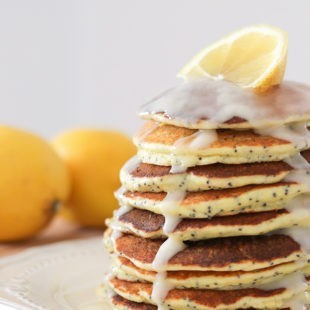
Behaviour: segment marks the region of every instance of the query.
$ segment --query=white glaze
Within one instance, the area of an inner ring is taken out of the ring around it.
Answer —
[[[305,304],[310,301],[309,300],[306,295],[306,291],[308,286],[307,280],[305,278],[304,274],[301,272],[297,272],[290,275],[286,276],[281,280],[277,283],[273,284],[272,282],[271,285],[274,288],[284,288],[295,291],[295,296],[284,305],[285,308],[288,307],[292,310],[303,310],[307,309]]]
[[[276,127],[272,127],[261,129],[257,129],[256,132],[262,135],[268,136],[272,136],[276,138],[291,142],[291,143],[299,149],[307,148],[310,144],[310,133],[306,126],[306,124],[298,124],[296,125],[285,125]]]
[[[186,194],[186,192],[181,190],[181,191],[168,192],[166,195],[165,199],[162,201],[161,206],[161,210],[165,218],[165,223],[163,229],[164,233],[168,234],[169,233],[173,232],[176,227],[182,219],[176,215],[171,215],[172,213],[177,214],[177,209],[179,204],[184,198]]]
[[[167,308],[164,304],[164,300],[169,292],[173,287],[167,279],[167,275],[165,271],[165,266],[171,258],[186,247],[182,241],[171,236],[162,244],[158,251],[152,264],[153,268],[157,273],[152,289],[152,300],[156,303],[158,310],[166,310]],[[183,219],[176,215],[171,215],[171,213],[177,214],[177,209],[179,204],[184,198],[186,194],[186,190],[178,190],[180,191],[167,192],[166,196],[161,205],[161,211],[165,218],[163,229],[164,234],[172,233],[179,223]],[[186,171],[187,167],[182,165],[177,166],[172,166],[169,173],[181,173]]]
[[[303,184],[309,187],[310,187],[310,171],[302,170],[294,170],[289,173],[288,174],[284,179],[285,182],[295,182],[301,184]]]
[[[293,298],[293,299],[286,303],[284,307],[286,307],[290,309],[291,310],[308,310],[307,306],[309,303],[309,298],[307,297],[307,293],[303,293],[305,294],[302,294]]]
[[[285,209],[296,216],[301,218],[310,216],[310,195],[299,195],[290,201],[286,204]]]
[[[199,130],[189,136],[187,136],[183,138],[178,139],[173,145],[174,149],[179,149],[183,148],[192,149],[202,149],[207,147],[217,140],[217,134],[216,130]],[[184,161],[179,165],[171,166],[170,173],[174,174],[175,173],[181,173],[186,171],[188,167],[193,166],[188,162]]]
[[[151,126],[140,135],[140,139],[142,140],[150,134],[156,129],[159,127],[159,123],[154,122],[152,125],[153,126]]]
[[[163,213],[166,213],[165,210],[177,209],[177,204],[183,200],[186,194],[186,192],[182,190],[179,191],[168,192],[165,198],[162,202],[162,209]]]
[[[123,234],[121,233],[122,232],[116,229],[115,228],[112,232],[111,236],[111,240],[114,245],[115,245],[117,238],[118,240],[121,236],[122,237]]]
[[[217,141],[217,134],[216,130],[199,130],[196,134],[196,136],[194,140],[190,143],[189,147],[195,149],[200,149],[205,148],[210,145],[214,142]]]
[[[187,168],[186,166],[180,165],[173,165],[175,166],[171,166],[170,173],[173,174],[182,173],[186,172]]]
[[[183,219],[177,216],[169,215],[165,215],[165,222],[163,228],[163,232],[166,234],[172,233],[178,225],[182,220]]]
[[[217,134],[216,130],[198,130],[193,134],[189,136],[182,138],[181,138],[174,143],[174,147],[177,148],[184,147],[192,149],[200,149],[208,147],[210,145],[217,140]]]
[[[158,251],[152,264],[154,270],[159,271],[164,271],[165,266],[171,258],[177,254],[179,252],[185,249],[186,245],[180,240],[172,236],[170,236],[162,245]]]
[[[310,169],[310,165],[306,159],[299,153],[297,155],[290,157],[284,160],[287,164],[288,164],[293,168],[297,170],[308,169]]]
[[[128,206],[121,206],[119,209],[114,211],[114,215],[113,218],[109,224],[110,228],[113,230],[111,235],[111,239],[114,244],[115,244],[116,240],[122,236],[122,226],[118,220],[121,216],[127,213],[132,210],[132,207]]]
[[[269,283],[255,287],[265,290],[272,290],[280,288],[284,288],[294,292],[294,297],[285,304],[284,308],[288,307],[292,310],[305,310],[306,300],[305,291],[307,290],[308,284],[303,273],[299,271],[292,274],[286,276],[279,280]]]
[[[123,229],[123,227],[121,223],[120,222],[113,218],[110,222],[109,225],[109,227],[113,230],[113,234],[115,231],[121,232]],[[118,238],[115,238],[117,235],[116,233],[115,234],[114,241]],[[118,236],[119,238],[120,236],[120,235]]]
[[[117,220],[123,215],[132,210],[132,207],[128,206],[121,206],[119,209],[114,211],[114,216],[112,221],[111,221],[110,225],[113,230],[111,236],[112,243],[115,244],[116,240],[122,236],[123,235],[121,231],[121,225],[115,220]]]
[[[163,310],[167,308],[164,305],[164,300],[168,293],[173,287],[167,280],[166,277],[165,266],[171,258],[186,247],[183,242],[171,236],[162,244],[158,251],[152,264],[154,270],[158,272],[155,281],[153,285],[152,294],[152,299],[157,305],[158,309]],[[174,209],[177,208],[178,202],[182,201],[185,195],[185,191],[178,191],[174,192],[168,192],[162,204],[162,211],[165,217],[165,222],[163,227],[163,231],[167,234],[173,232],[182,219],[177,216],[169,215],[167,212],[168,209],[175,211]]]
[[[310,87],[304,84],[293,82],[283,81],[280,86],[263,95],[259,95],[226,81],[221,80],[215,81],[211,79],[203,78],[205,79],[191,80],[187,81],[163,93],[142,107],[141,115],[146,114],[165,113],[168,117],[182,121],[185,124],[193,124],[202,119],[207,119],[216,124],[226,122],[235,116],[246,119],[256,127],[265,125],[272,120],[280,120],[291,117],[293,115],[301,115],[310,113]]]
[[[158,308],[163,310],[167,308],[164,305],[164,300],[169,292],[173,287],[168,281],[166,275],[165,267],[169,260],[175,255],[187,247],[182,241],[170,236],[161,246],[158,251],[152,264],[154,270],[158,272],[155,280],[153,284],[152,295],[153,300],[156,304]]]
[[[121,186],[118,190],[114,192],[115,197],[117,198],[122,195],[126,192],[126,188],[123,186]]]
[[[304,291],[307,287],[307,283],[303,273],[299,271],[296,272],[292,274],[288,275],[287,275],[280,279],[272,282],[257,286],[256,287],[261,289],[268,290],[272,290],[280,288],[284,288],[289,290],[293,290],[295,292],[299,293]]]
[[[134,156],[126,162],[124,166],[122,167],[121,172],[123,171],[124,173],[129,174],[135,170],[140,164],[141,162],[137,156]]]
[[[157,304],[158,310],[164,310],[168,308],[163,304],[163,302],[171,289],[173,289],[173,285],[167,281],[167,273],[165,272],[159,272],[161,273],[157,273],[153,286],[152,296],[151,297],[153,301]]]
[[[299,243],[302,249],[305,253],[310,254],[310,227],[290,227],[292,228],[284,229],[277,232],[283,234],[290,236],[293,239],[298,243]]]
[[[127,213],[133,209],[131,206],[130,206],[125,205],[121,206],[118,210],[114,211],[114,218],[118,219],[123,215]]]

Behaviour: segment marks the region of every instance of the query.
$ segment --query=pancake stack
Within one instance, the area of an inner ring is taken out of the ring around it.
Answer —
[[[261,96],[227,82],[204,79],[186,82],[162,94],[144,106],[140,115],[147,121],[134,138],[138,153],[121,169],[122,188],[115,194],[121,207],[108,222],[104,238],[105,245],[111,253],[113,268],[107,282],[110,292],[109,296],[113,309],[306,309],[310,258],[310,178],[308,174],[310,155],[310,134],[306,126],[310,120],[310,87],[299,83],[285,82]]]

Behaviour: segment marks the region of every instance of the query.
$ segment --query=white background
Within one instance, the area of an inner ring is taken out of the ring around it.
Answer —
[[[70,127],[96,127],[120,129],[131,135],[141,123],[136,116],[139,106],[164,89],[177,83],[175,76],[181,66],[203,47],[222,36],[243,26],[258,23],[268,23],[285,29],[290,36],[289,59],[286,78],[305,82],[309,81],[310,56],[310,1],[304,0],[164,0],[0,0],[0,122],[32,130],[48,138]]]

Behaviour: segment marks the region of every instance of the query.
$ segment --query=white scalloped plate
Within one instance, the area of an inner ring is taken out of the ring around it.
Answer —
[[[0,310],[6,305],[8,309],[24,309],[57,310],[62,309],[67,310],[71,309],[78,310],[105,310],[110,309],[109,305],[96,294],[96,290],[102,281],[109,267],[109,258],[103,247],[101,238],[93,238],[85,240],[71,241],[62,242],[50,245],[33,248],[16,255],[0,259]]]

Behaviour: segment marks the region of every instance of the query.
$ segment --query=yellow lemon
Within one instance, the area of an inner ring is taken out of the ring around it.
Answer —
[[[69,179],[68,172],[64,164],[50,145],[39,137],[30,133],[17,129],[5,126],[0,126],[0,232],[0,241],[14,241],[28,238],[33,236],[51,220],[57,209],[58,204],[67,198],[69,191]]]
[[[118,132],[112,131],[85,129],[67,131],[55,138],[52,143],[58,153],[66,163],[70,171],[72,182],[72,188],[71,195],[64,209],[66,215],[74,219],[81,224],[85,226],[96,227],[103,227],[105,219],[111,216],[113,212],[118,206],[113,193],[120,187],[119,176],[119,171],[122,166],[135,152],[135,148],[129,138],[123,134]]]
[[[283,78],[286,66],[288,41],[286,33],[280,29],[266,25],[256,25],[240,29],[206,48],[196,55],[181,71],[178,76],[185,78],[193,78],[208,77],[216,79],[225,79],[246,88],[252,88],[258,91],[265,91],[271,87],[280,83]]]

